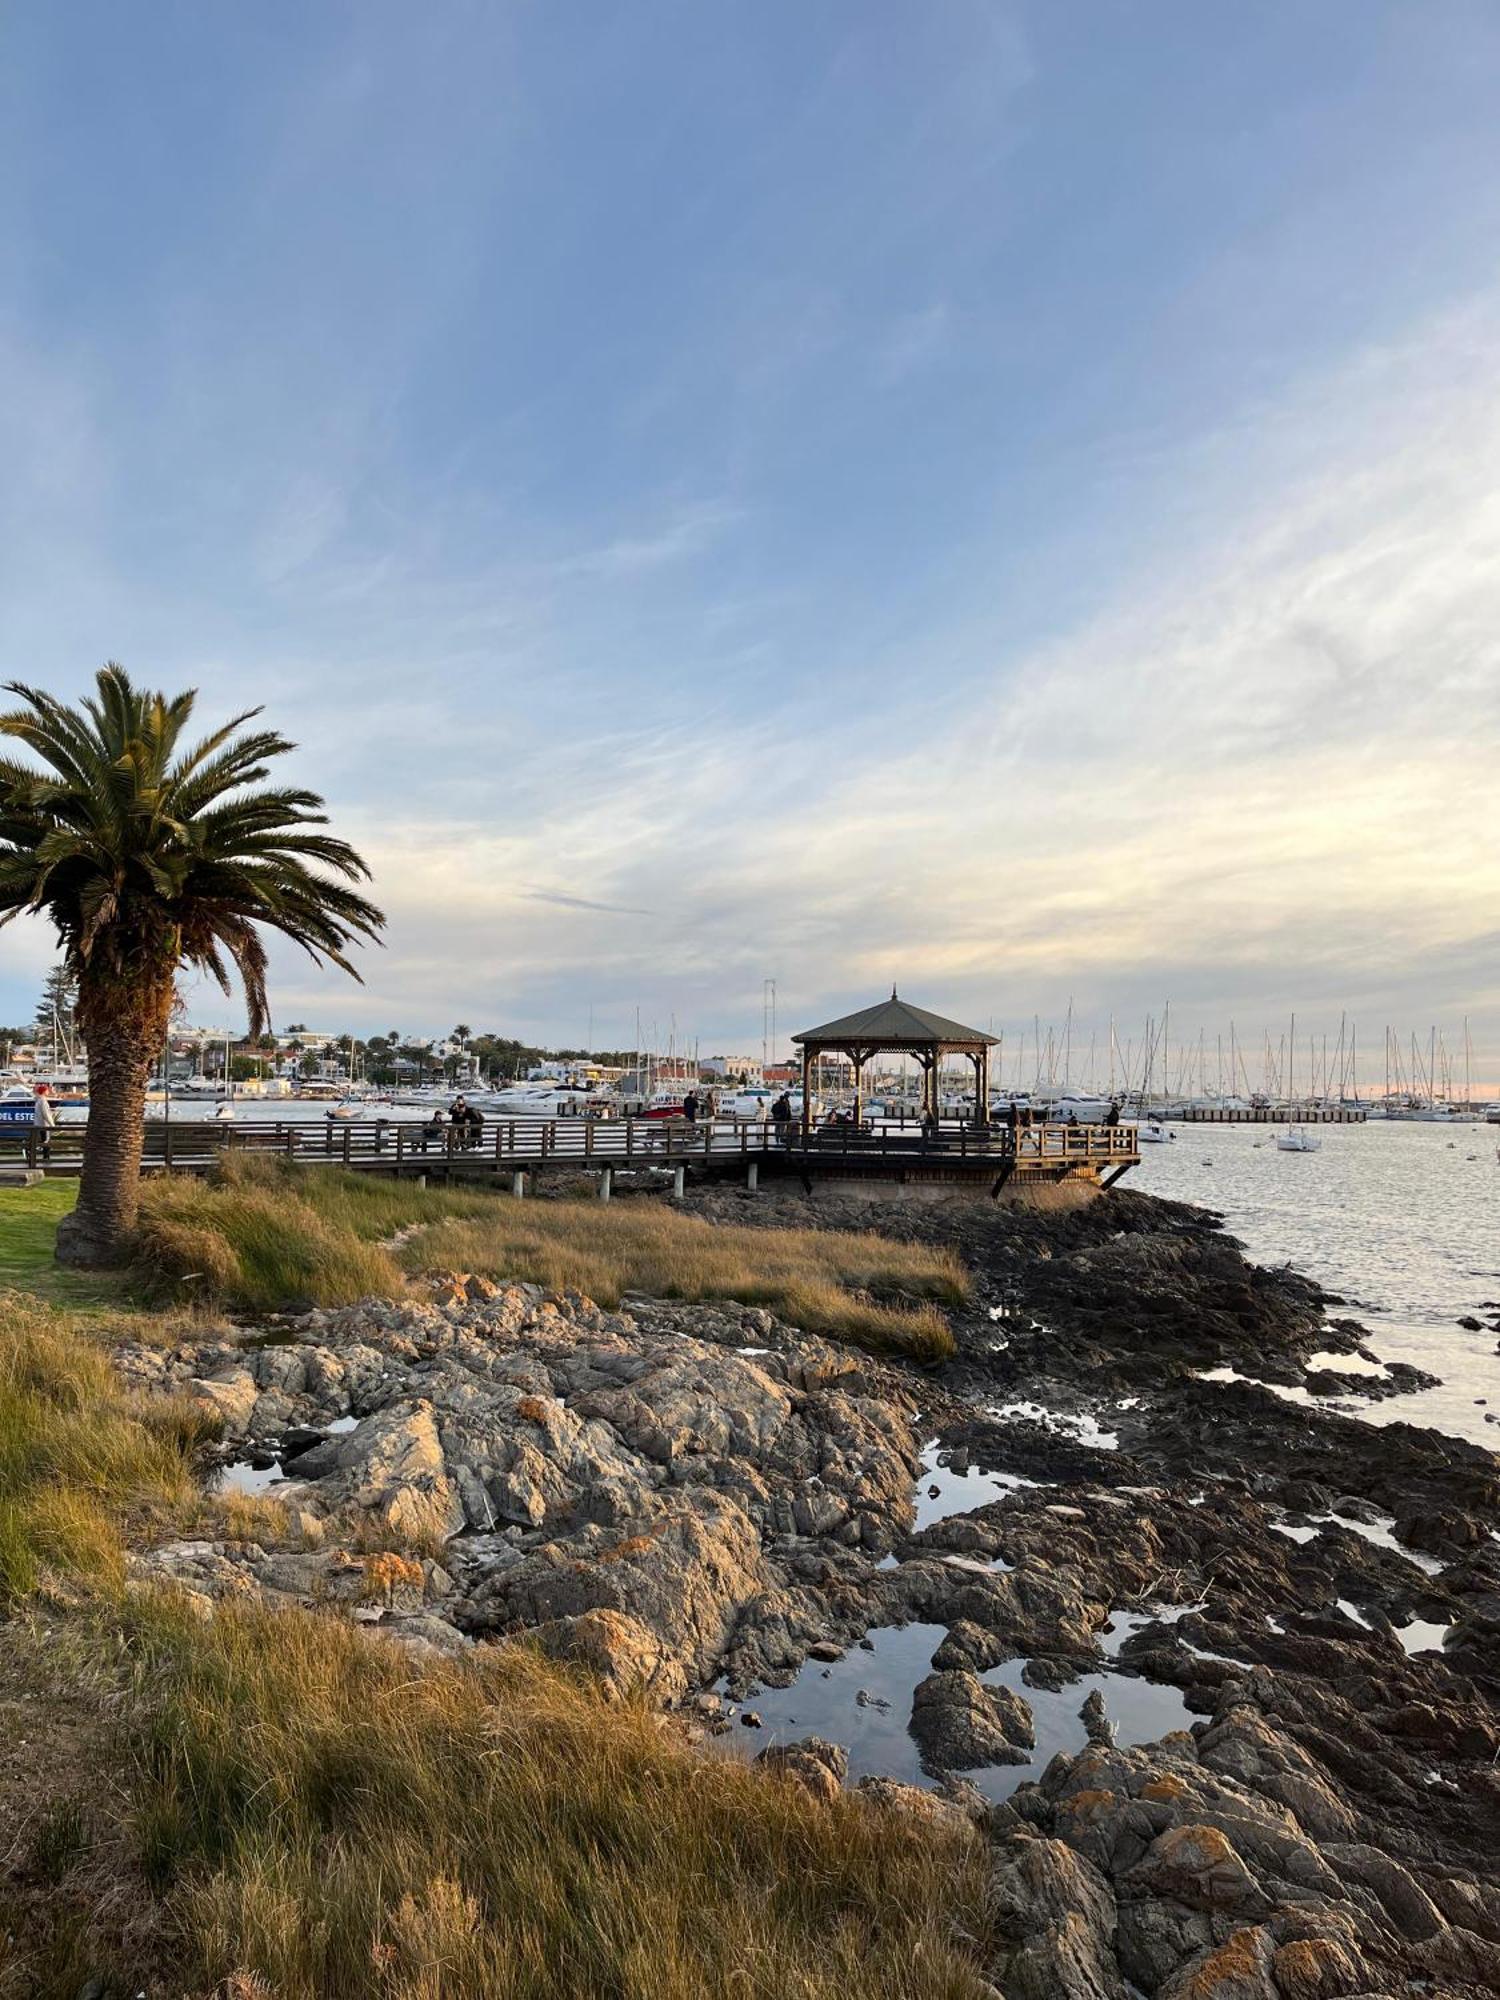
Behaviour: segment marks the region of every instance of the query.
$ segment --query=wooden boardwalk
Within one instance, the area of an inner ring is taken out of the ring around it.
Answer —
[[[1026,1127],[1014,1136],[1004,1125],[982,1130],[955,1122],[931,1132],[912,1124],[860,1130],[848,1125],[824,1127],[805,1138],[795,1126],[782,1135],[768,1122],[563,1118],[549,1120],[489,1119],[478,1133],[429,1133],[421,1125],[377,1118],[318,1122],[162,1120],[145,1125],[144,1171],[206,1173],[226,1151],[284,1158],[294,1164],[447,1180],[513,1177],[560,1169],[603,1173],[629,1169],[669,1169],[716,1177],[735,1175],[984,1181],[1108,1176],[1112,1180],[1140,1160],[1134,1126],[1050,1124]],[[46,1159],[34,1128],[0,1126],[0,1164],[39,1166],[47,1175],[75,1175],[80,1169],[85,1125],[60,1125],[52,1131]]]

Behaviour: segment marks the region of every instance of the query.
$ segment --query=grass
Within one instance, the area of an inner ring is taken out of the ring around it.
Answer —
[[[867,1234],[803,1229],[770,1230],[715,1224],[653,1203],[633,1202],[603,1206],[596,1201],[527,1203],[502,1200],[480,1220],[442,1222],[411,1237],[398,1254],[411,1272],[450,1269],[535,1282],[556,1290],[575,1289],[606,1305],[617,1305],[627,1292],[691,1301],[730,1300],[767,1307],[791,1323],[881,1352],[906,1354],[927,1362],[953,1353],[953,1336],[938,1307],[962,1303],[969,1283],[956,1254]]]
[[[494,1193],[433,1189],[330,1169],[297,1169],[231,1155],[213,1181],[160,1178],[142,1190],[139,1268],[142,1282],[152,1297],[211,1299],[249,1310],[348,1303],[368,1295],[398,1296],[407,1276],[452,1269],[582,1292],[609,1306],[631,1291],[686,1301],[726,1300],[767,1307],[796,1325],[880,1352],[934,1362],[953,1353],[953,1338],[940,1307],[962,1302],[969,1282],[955,1253],[859,1233],[719,1226],[649,1201],[520,1203]],[[397,1248],[386,1244],[398,1231],[411,1232]]]
[[[76,1310],[120,1302],[122,1287],[118,1278],[68,1271],[54,1263],[53,1248],[57,1224],[76,1204],[76,1181],[59,1177],[26,1187],[0,1187],[0,1290],[20,1288]]]
[[[847,1796],[825,1804],[730,1757],[692,1752],[666,1733],[645,1706],[607,1706],[589,1684],[518,1646],[422,1670],[333,1617],[226,1609],[207,1628],[163,1602],[147,1608],[132,1632],[136,1720],[131,1759],[145,1868],[174,1913],[187,1968],[204,1986],[250,1975],[279,2000],[579,2000],[701,2000],[726,1993],[756,2000],[877,1993],[891,2000],[962,2000],[986,1990],[977,1973],[984,1927],[982,1848],[965,1834],[945,1834]]]
[[[135,1396],[124,1389],[103,1347],[63,1316],[15,1292],[0,1295],[0,1608],[33,1592],[48,1574],[104,1587],[117,1586],[123,1576],[125,1536],[151,1519],[192,1512],[201,1494],[191,1466],[192,1454],[218,1431],[217,1420],[189,1399]]]
[[[370,1295],[399,1296],[404,1288],[403,1272],[380,1240],[407,1224],[475,1214],[496,1205],[495,1196],[420,1189],[413,1184],[383,1183],[337,1170],[290,1170],[280,1163],[228,1155],[211,1179],[163,1176],[142,1187],[135,1274],[138,1288],[151,1298],[218,1300],[250,1311],[348,1303]]]
[[[0,1890],[0,1992],[73,1998],[91,1966],[125,1962],[151,1990],[303,2000],[575,2000],[588,1993],[620,2000],[828,2000],[856,1991],[902,2000],[979,2000],[986,1949],[984,1852],[980,1841],[843,1796],[826,1803],[731,1756],[692,1750],[642,1703],[607,1703],[593,1682],[516,1645],[422,1664],[334,1614],[225,1603],[205,1622],[177,1592],[125,1590],[126,1550],[203,1505],[191,1464],[206,1427],[196,1407],[127,1392],[111,1367],[99,1325],[9,1293],[0,1307],[0,1637],[16,1646],[28,1603],[49,1605],[39,1652],[76,1709],[92,1701],[99,1747],[83,1762],[27,1780],[31,1835]]]

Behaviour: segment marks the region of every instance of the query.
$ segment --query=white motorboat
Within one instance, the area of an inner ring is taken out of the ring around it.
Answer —
[[[759,1121],[768,1119],[776,1094],[767,1087],[750,1087],[720,1098],[717,1116],[738,1121]]]
[[[1159,1121],[1151,1120],[1138,1128],[1138,1143],[1145,1144],[1169,1143],[1175,1141],[1176,1133],[1167,1130]]]
[[[482,1112],[504,1118],[541,1119],[547,1120],[584,1113],[594,1100],[595,1094],[586,1089],[559,1086],[554,1083],[533,1082],[486,1094],[464,1093],[469,1104]]]
[[[1107,1116],[1110,1100],[1096,1092],[1066,1091],[1051,1105],[1048,1115],[1053,1122],[1067,1123],[1071,1116],[1080,1124],[1102,1124]]]

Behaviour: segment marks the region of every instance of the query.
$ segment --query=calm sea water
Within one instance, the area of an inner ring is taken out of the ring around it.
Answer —
[[[1376,1424],[1401,1420],[1433,1426],[1500,1451],[1500,1358],[1495,1331],[1468,1332],[1455,1325],[1460,1317],[1500,1318],[1500,1308],[1484,1309],[1484,1301],[1500,1301],[1500,1126],[1373,1123],[1315,1128],[1323,1144],[1317,1154],[1287,1154],[1275,1148],[1276,1127],[1176,1125],[1173,1144],[1147,1148],[1128,1185],[1214,1208],[1261,1264],[1290,1263],[1350,1301],[1350,1314],[1370,1328],[1370,1349],[1383,1359],[1407,1361],[1442,1377],[1442,1388],[1357,1406],[1357,1412]]]

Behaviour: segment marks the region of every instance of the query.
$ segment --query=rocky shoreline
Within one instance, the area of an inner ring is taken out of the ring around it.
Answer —
[[[610,1313],[579,1297],[455,1277],[422,1302],[369,1302],[164,1349],[124,1348],[119,1365],[141,1386],[190,1390],[221,1412],[240,1481],[263,1469],[294,1530],[283,1540],[174,1543],[137,1558],[141,1579],[170,1577],[200,1597],[346,1603],[379,1639],[444,1653],[521,1638],[593,1668],[612,1691],[646,1687],[711,1754],[757,1753],[819,1794],[855,1781],[889,1808],[966,1817],[989,1844],[1001,1950],[991,1975],[1004,1995],[1228,2000],[1500,1991],[1500,1461],[1476,1446],[1404,1423],[1376,1429],[1308,1398],[1386,1393],[1359,1323],[1299,1274],[1254,1268],[1203,1212],[1121,1191],[1073,1209],[932,1208],[901,1219],[902,1232],[957,1244],[976,1280],[952,1362],[920,1374],[809,1336],[755,1309],[635,1300]],[[699,1212],[770,1226],[809,1219],[800,1199],[698,1195]]]

